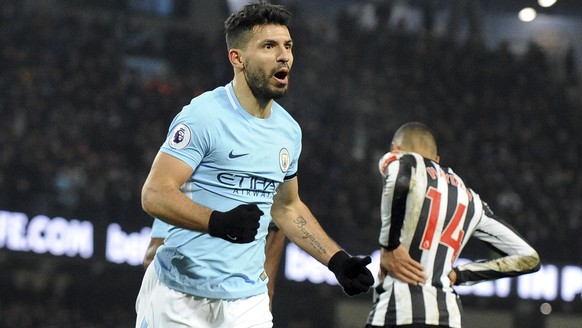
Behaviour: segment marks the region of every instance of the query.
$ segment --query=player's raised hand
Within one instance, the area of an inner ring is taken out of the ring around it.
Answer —
[[[395,278],[410,284],[417,285],[425,282],[427,278],[424,272],[423,266],[418,262],[411,258],[408,252],[404,246],[400,245],[393,250],[388,250],[384,248],[381,249],[381,261],[380,266],[383,276],[386,274],[390,274]]]
[[[374,279],[372,274],[366,266],[371,263],[371,259],[369,256],[363,257],[356,257],[348,255],[345,251],[340,251],[333,255],[328,264],[328,268],[334,273],[343,290],[347,295],[352,296],[362,293],[367,292],[374,282]]]
[[[221,238],[233,243],[249,243],[255,240],[255,236],[260,225],[259,221],[264,212],[260,210],[256,204],[243,204],[245,205],[240,205],[226,212],[223,212],[215,210],[211,213],[208,228],[208,233],[212,236]]]

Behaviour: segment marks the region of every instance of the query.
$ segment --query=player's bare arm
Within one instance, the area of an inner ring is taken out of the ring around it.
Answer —
[[[316,259],[323,264],[327,265],[331,257],[340,250],[339,246],[332,240],[322,228],[319,223],[305,204],[301,200],[298,193],[298,182],[296,177],[281,184],[277,191],[272,208],[271,213],[276,223],[289,239]]]
[[[279,267],[282,254],[284,250],[285,242],[286,237],[282,230],[276,229],[269,229],[267,237],[265,251],[266,253],[265,270],[269,279],[267,286],[270,303],[271,307],[272,307],[275,291],[275,287],[276,279]]]
[[[167,154],[159,152],[154,160],[149,174],[142,189],[142,207],[149,214],[173,225],[189,229],[200,231],[207,231],[209,219],[212,210],[194,202],[181,192],[180,188],[191,175],[193,170],[189,165],[177,158]]]
[[[424,283],[426,281],[426,277],[423,266],[418,262],[411,258],[407,250],[403,245],[400,245],[393,250],[388,250],[383,247],[381,249],[381,263],[380,267],[382,276],[389,274],[398,279],[410,284],[416,285],[420,283]]]
[[[297,178],[296,177],[280,185],[277,191],[271,211],[272,216],[276,223],[289,239],[321,263],[327,266],[335,275],[344,292],[350,296],[356,295],[367,291],[374,282],[371,272],[365,267],[372,261],[369,256],[363,257],[351,256],[340,248],[325,232],[306,205],[299,199]]]

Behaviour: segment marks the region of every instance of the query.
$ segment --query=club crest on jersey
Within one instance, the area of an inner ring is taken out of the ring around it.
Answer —
[[[178,124],[172,131],[170,138],[169,144],[171,148],[178,149],[182,149],[186,147],[189,143],[191,139],[191,132],[188,126],[184,124]]]
[[[288,150],[286,148],[282,148],[280,151],[279,156],[279,160],[280,168],[283,173],[286,173],[289,167],[290,163],[290,158]]]

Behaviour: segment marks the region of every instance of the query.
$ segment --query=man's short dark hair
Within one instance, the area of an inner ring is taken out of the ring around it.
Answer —
[[[291,14],[284,6],[265,3],[251,3],[246,5],[239,11],[228,17],[224,24],[224,30],[228,49],[237,48],[243,48],[250,38],[254,27],[260,25],[265,25],[270,24],[288,26],[291,18]]]

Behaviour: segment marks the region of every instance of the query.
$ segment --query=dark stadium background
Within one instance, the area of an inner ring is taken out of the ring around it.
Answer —
[[[548,9],[531,0],[508,1],[482,0],[479,12],[461,11],[457,35],[446,30],[456,1],[282,0],[294,13],[292,32],[296,47],[290,94],[281,101],[303,126],[304,148],[300,165],[301,194],[330,234],[354,254],[370,254],[376,250],[381,182],[376,171],[377,158],[387,150],[393,130],[408,119],[430,123],[437,135],[443,164],[452,166],[497,212],[526,236],[541,254],[545,272],[529,284],[542,294],[521,295],[513,279],[508,297],[463,295],[468,327],[506,327],[558,328],[582,327],[582,178],[580,174],[582,111],[580,73],[582,48],[582,1],[560,0]],[[0,0],[0,327],[131,327],[134,323],[134,304],[143,271],[138,264],[151,220],[140,208],[140,188],[171,119],[193,96],[229,81],[232,73],[226,59],[221,23],[238,1],[197,0]],[[274,309],[275,327],[361,327],[370,306],[371,294],[347,298],[337,286],[289,279],[283,263],[277,281]],[[537,10],[538,15],[531,23],[518,20],[518,12],[526,6]],[[473,243],[462,256],[480,258],[490,255]]]

